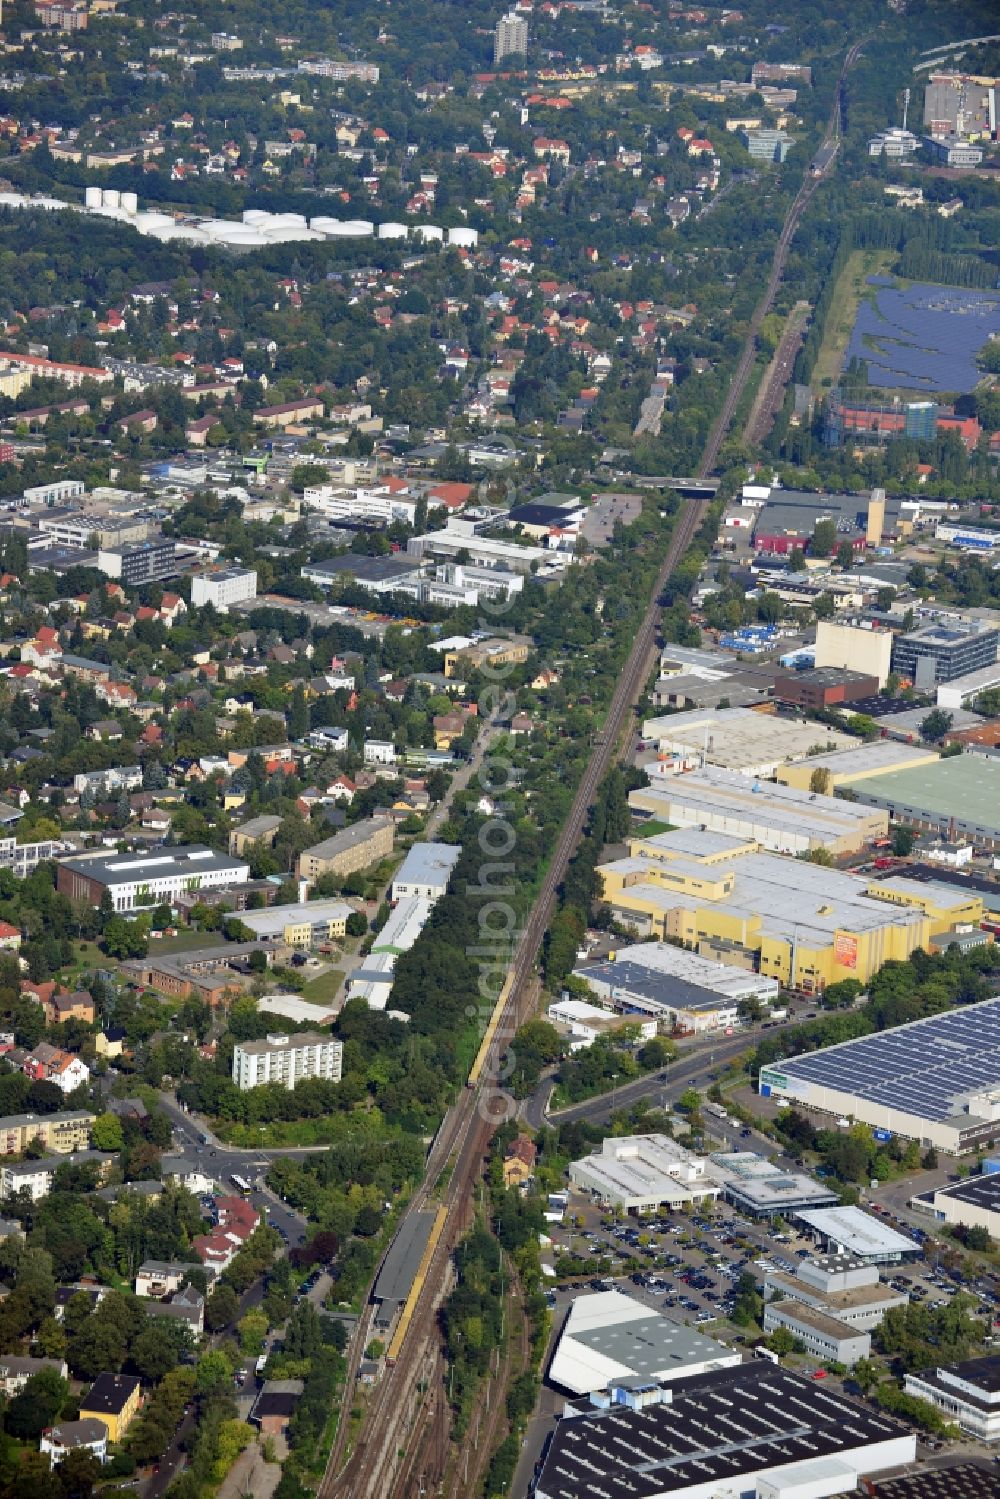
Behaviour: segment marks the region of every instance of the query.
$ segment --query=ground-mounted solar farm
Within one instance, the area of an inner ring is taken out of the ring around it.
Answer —
[[[860,303],[845,358],[845,366],[856,360],[867,364],[869,386],[933,394],[970,392],[982,376],[975,357],[993,334],[1000,333],[1000,292],[918,283],[903,286],[888,277],[873,276],[867,279],[874,293]]]

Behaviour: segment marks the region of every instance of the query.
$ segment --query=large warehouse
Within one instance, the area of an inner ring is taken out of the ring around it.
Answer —
[[[630,856],[598,866],[603,896],[616,920],[643,936],[677,940],[707,956],[741,951],[748,966],[786,986],[813,994],[842,979],[867,980],[889,960],[905,960],[918,948],[928,949],[932,938],[954,927],[957,909],[967,919],[967,892],[941,891],[933,882],[912,891],[896,885],[888,893],[880,883],[817,864],[756,851],[752,843],[740,845],[732,855],[694,853],[695,831],[689,830],[689,852],[678,855],[671,833],[629,840]],[[981,902],[970,908],[981,917]]]
[[[662,1313],[617,1290],[579,1296],[572,1302],[547,1374],[550,1382],[577,1396],[605,1389],[615,1380],[630,1379],[669,1382],[740,1364],[742,1355],[684,1325],[670,1320]]]
[[[983,848],[1000,849],[1000,761],[982,754],[964,754],[937,760],[933,763],[846,783],[859,804],[886,810],[894,819],[953,842],[963,838]]]
[[[955,1154],[1000,1139],[1000,998],[994,998],[761,1068],[759,1093],[835,1116],[843,1116]]]
[[[830,750],[849,747],[854,741],[848,735],[805,720],[797,721],[748,708],[740,708],[693,710],[646,720],[643,725],[643,740],[663,754],[682,757],[695,756],[704,764],[769,778],[782,763],[806,758],[818,743]]]
[[[884,836],[888,828],[888,814],[852,802],[804,789],[762,781],[734,771],[708,766],[699,771],[677,774],[652,772],[649,786],[636,788],[629,795],[629,807],[638,820],[645,818],[667,822],[677,829],[707,829],[717,836],[728,836],[734,843],[750,841],[769,851],[798,855],[822,848],[834,856],[856,853],[867,843]]]
[[[850,1401],[832,1388],[832,1381],[816,1382],[761,1360],[687,1379],[658,1393],[655,1386],[633,1393],[627,1389],[606,1410],[579,1410],[559,1421],[537,1482],[537,1499],[699,1499],[712,1499],[715,1495],[808,1496],[854,1493],[860,1474],[871,1475],[903,1467],[915,1459],[916,1436],[896,1420]]]

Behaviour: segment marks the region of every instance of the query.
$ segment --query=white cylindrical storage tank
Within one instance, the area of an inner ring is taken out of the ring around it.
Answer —
[[[171,223],[156,228],[152,231],[155,237],[163,241],[176,240],[198,243],[204,243],[209,239],[199,226],[191,224],[181,224]]]
[[[475,229],[464,227],[454,227],[449,229],[447,237],[449,245],[471,249],[476,247],[478,240],[478,233]]]
[[[120,207],[120,192],[116,189],[104,189],[102,192],[102,203],[104,207],[116,209]]]
[[[259,209],[249,209],[243,211],[242,219],[245,224],[256,224],[268,220],[270,216],[267,211]]]
[[[307,228],[307,218],[302,214],[290,212],[280,212],[270,215],[269,221],[270,225],[284,225],[290,227]]]
[[[421,239],[427,242],[443,242],[444,236],[444,232],[442,228],[434,225],[417,225],[414,230],[414,237]]]
[[[123,191],[120,196],[120,200],[121,208],[127,213],[134,216],[138,211],[138,202],[137,193],[129,191]]]
[[[266,242],[274,244],[311,240],[321,240],[325,237],[319,232],[304,226],[278,224],[264,227],[263,236]]]
[[[327,235],[334,231],[339,222],[331,217],[326,215],[314,216],[309,221],[310,227],[315,231],[323,235]]]
[[[142,232],[151,232],[155,229],[170,226],[175,222],[172,217],[165,213],[153,210],[145,210],[137,213],[134,226]]]
[[[386,222],[379,225],[378,230],[378,239],[383,240],[391,240],[406,239],[409,230],[405,224],[397,222]]]
[[[94,186],[88,186],[85,190],[85,205],[89,208],[96,208],[102,206],[102,188]]]
[[[349,220],[344,223],[343,227],[343,231],[355,237],[369,237],[374,235],[374,225],[371,221],[355,220]]]

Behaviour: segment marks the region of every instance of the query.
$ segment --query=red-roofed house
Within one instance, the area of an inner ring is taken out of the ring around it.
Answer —
[[[427,494],[428,505],[432,507],[442,507],[450,511],[457,511],[464,507],[472,497],[475,488],[471,484],[459,482],[444,482],[429,490]]]

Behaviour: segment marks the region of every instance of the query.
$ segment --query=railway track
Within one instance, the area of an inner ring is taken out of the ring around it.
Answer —
[[[349,1424],[343,1420],[318,1493],[320,1499],[419,1499],[439,1492],[447,1475],[450,1425],[444,1387],[445,1365],[437,1329],[437,1314],[448,1283],[451,1253],[471,1222],[476,1184],[482,1173],[491,1136],[503,1116],[490,1110],[489,1100],[502,1099],[503,1058],[517,1028],[530,1016],[534,1001],[534,967],[568,864],[583,832],[600,783],[614,763],[626,728],[652,667],[660,612],[659,600],[671,575],[693,540],[705,509],[705,502],[689,502],[682,508],[648,605],[613,694],[609,708],[516,949],[481,1052],[467,1088],[446,1115],[431,1150],[422,1186],[415,1195],[410,1210],[429,1205],[444,1168],[452,1162],[451,1176],[440,1198],[447,1210],[447,1220],[429,1264],[400,1356],[372,1394],[357,1445],[345,1460]],[[745,345],[719,415],[710,432],[697,474],[703,478],[712,472],[754,366],[758,329],[774,301],[801,216],[833,160],[832,156],[819,173],[804,180],[785,218],[765,290],[752,316]],[[838,140],[841,127],[843,80],[860,52],[861,41],[847,52],[824,143]],[[365,1337],[356,1335],[349,1362],[345,1398],[352,1400]]]

